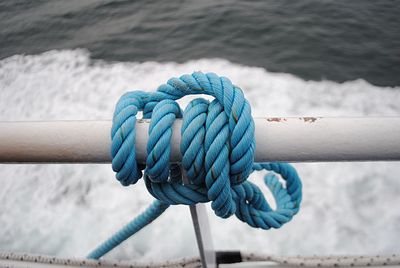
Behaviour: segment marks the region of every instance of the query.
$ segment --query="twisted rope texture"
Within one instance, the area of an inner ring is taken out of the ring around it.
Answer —
[[[99,258],[114,247],[155,219],[170,205],[181,204],[192,205],[211,201],[211,206],[217,216],[226,218],[234,214],[242,221],[253,227],[265,229],[278,228],[290,220],[298,212],[302,197],[301,182],[297,173],[291,165],[284,163],[254,163],[255,144],[254,123],[251,113],[251,108],[242,91],[228,79],[212,73],[195,72],[191,75],[184,75],[179,78],[173,78],[152,93],[137,91],[129,92],[123,95],[116,105],[111,133],[112,139],[112,167],[120,183],[125,186],[136,183],[142,176],[149,192],[158,200],[144,213],[127,225],[119,232],[90,254],[89,258]],[[151,120],[149,128],[149,138],[147,146],[147,159],[145,165],[137,164],[135,154],[135,130],[136,116],[139,111],[143,111],[143,118]],[[263,180],[275,198],[276,209],[271,208],[260,189],[246,179],[255,170],[268,170],[280,175],[285,182],[284,186],[275,174],[269,172]],[[181,166],[169,163],[171,148],[172,125],[175,119],[183,117],[180,148],[182,156]],[[176,100],[191,94],[206,94],[216,98],[210,102],[201,98],[193,99],[182,113]],[[182,184],[182,167],[190,183]]]

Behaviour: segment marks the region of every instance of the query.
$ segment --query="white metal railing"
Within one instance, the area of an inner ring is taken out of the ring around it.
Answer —
[[[367,161],[400,160],[400,117],[344,118],[297,117],[289,118],[255,118],[256,132],[255,130],[256,148],[255,160],[259,162],[272,161],[301,162],[306,161]],[[110,162],[110,137],[111,121],[51,121],[47,122],[0,122],[0,163],[11,162],[39,162],[50,163],[54,162],[67,163],[101,163]],[[149,120],[138,120],[136,127],[136,148],[138,161],[145,162]],[[181,157],[180,150],[180,134],[181,120],[176,120],[173,127],[171,162],[179,162]]]
[[[377,161],[400,160],[400,117],[343,118],[304,117],[278,118],[255,118],[255,126],[256,148],[255,158],[256,162],[281,161],[291,162],[314,161]],[[111,141],[110,137],[111,121],[51,121],[49,122],[0,122],[0,163],[105,163],[111,161],[110,152]],[[204,205],[200,204],[190,208],[203,267],[216,267],[215,258],[207,216]],[[145,162],[148,134],[149,120],[138,120],[136,126],[136,154],[138,162]],[[179,162],[181,158],[180,149],[180,131],[182,120],[176,120],[173,127],[173,134],[171,144],[171,162]]]

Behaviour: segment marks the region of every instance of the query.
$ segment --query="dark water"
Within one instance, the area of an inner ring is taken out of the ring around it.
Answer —
[[[0,0],[0,59],[16,54],[34,54],[53,49],[88,48],[93,58],[117,61],[169,61],[182,62],[191,59],[219,57],[247,65],[264,67],[270,71],[291,73],[306,79],[343,81],[362,78],[376,85],[395,86],[400,84],[400,1],[387,0],[371,1],[352,0],[258,1],[98,1],[91,0],[83,1],[48,0],[33,1]]]

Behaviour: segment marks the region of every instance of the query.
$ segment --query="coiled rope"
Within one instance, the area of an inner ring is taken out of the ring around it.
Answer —
[[[172,78],[153,93],[138,91],[128,92],[121,97],[116,106],[113,119],[111,152],[112,156],[112,167],[120,183],[125,186],[136,183],[142,177],[147,189],[157,200],[143,213],[89,254],[89,258],[97,259],[161,215],[169,206],[179,204],[192,205],[211,201],[211,206],[217,216],[225,218],[235,214],[237,218],[253,227],[265,229],[278,228],[289,221],[299,211],[302,195],[301,182],[296,171],[291,165],[284,163],[254,163],[255,142],[254,131],[254,123],[251,113],[251,107],[240,88],[232,84],[228,78],[220,77],[213,73],[196,72],[191,75],[184,75],[179,78]],[[138,164],[135,155],[135,130],[136,116],[139,111],[143,112],[143,119],[151,119],[149,130],[149,138],[147,146],[147,159],[145,165]],[[286,184],[281,183],[276,175],[271,172],[263,180],[272,193],[276,203],[276,209],[272,209],[259,188],[247,180],[253,170],[268,170],[280,175]],[[182,118],[181,141],[180,149],[182,156],[182,165],[169,163],[172,126],[175,118]],[[206,94],[216,98],[210,102],[201,98],[193,99],[182,113],[176,100],[191,94]],[[182,184],[182,167],[186,174],[189,184]]]

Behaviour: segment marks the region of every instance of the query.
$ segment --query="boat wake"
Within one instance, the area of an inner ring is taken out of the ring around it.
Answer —
[[[242,88],[253,109],[253,116],[398,116],[400,112],[400,87],[391,88],[374,86],[361,79],[340,83],[329,81],[306,81],[290,74],[269,72],[263,68],[238,65],[223,59],[199,59],[180,64],[172,62],[108,62],[91,60],[89,51],[81,49],[73,50],[51,51],[38,55],[16,55],[0,61],[0,120],[47,120],[110,119],[116,102],[120,95],[130,89],[152,90],[172,76],[199,71],[212,72],[229,77],[234,83]],[[274,254],[390,254],[400,251],[400,213],[395,204],[400,203],[399,163],[320,163],[295,164],[304,182],[304,199],[301,212],[290,224],[279,230],[264,231],[249,228],[233,217],[227,220],[222,220],[210,214],[212,232],[216,249],[260,250]],[[64,256],[84,256],[96,245],[143,210],[153,200],[142,183],[133,187],[124,188],[115,180],[110,165],[1,165],[0,170],[0,250],[26,252]],[[161,260],[196,255],[197,249],[188,209],[182,205],[170,209],[158,220],[110,254],[109,258],[148,260]],[[261,174],[252,175],[252,182],[262,185]],[[181,101],[182,107],[192,98],[186,97]]]

